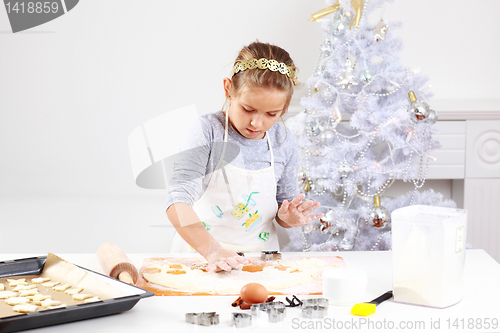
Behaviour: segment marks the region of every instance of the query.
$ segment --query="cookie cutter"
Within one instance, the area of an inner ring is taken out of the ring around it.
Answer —
[[[268,303],[264,303],[252,304],[251,309],[252,315],[255,315],[260,318],[268,318],[269,322],[273,322],[277,323],[278,322],[283,321],[286,315],[286,307],[284,303],[280,302],[270,302]]]
[[[329,300],[325,298],[313,298],[311,299],[306,299],[302,301],[302,317],[312,319],[315,318],[323,318],[327,315]]]
[[[316,305],[328,308],[329,304],[329,300],[326,298],[309,298],[311,299],[306,299],[302,300],[302,305],[303,307],[308,306],[312,306]]]
[[[219,324],[219,315],[214,312],[202,312],[200,313],[187,313],[185,314],[185,318],[186,322],[199,325],[206,326],[216,325]]]
[[[281,259],[282,255],[277,251],[262,251],[261,254],[261,260],[266,261],[273,261]]]
[[[252,322],[252,315],[243,313],[232,313],[232,322],[234,327],[240,328],[250,326]]]

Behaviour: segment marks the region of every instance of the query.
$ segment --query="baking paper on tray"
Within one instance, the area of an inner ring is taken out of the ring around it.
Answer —
[[[120,297],[127,296],[128,294],[85,270],[49,252],[42,272],[39,276],[35,275],[8,277],[0,278],[0,283],[4,284],[6,290],[12,291],[14,287],[10,287],[7,279],[18,279],[25,278],[28,285],[32,285],[31,278],[42,277],[50,278],[50,281],[58,281],[62,284],[69,284],[73,288],[84,288],[80,293],[89,294],[99,297],[102,300]],[[51,295],[53,300],[59,301],[67,306],[84,303],[83,301],[75,301],[72,296],[60,291],[56,291],[49,287],[44,287],[40,284],[36,284],[40,294],[47,295]],[[0,299],[0,318],[16,315],[19,313],[13,311],[11,306],[5,303],[5,299]],[[37,311],[46,310],[45,307],[39,306]]]

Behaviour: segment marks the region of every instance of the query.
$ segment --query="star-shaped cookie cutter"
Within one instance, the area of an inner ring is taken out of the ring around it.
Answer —
[[[219,315],[215,312],[202,312],[200,313],[187,313],[185,314],[185,318],[186,322],[199,325],[206,326],[216,325],[219,324]]]

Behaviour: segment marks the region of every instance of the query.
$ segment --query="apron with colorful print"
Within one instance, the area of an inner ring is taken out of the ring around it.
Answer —
[[[194,204],[193,208],[205,227],[216,240],[220,243],[223,248],[238,252],[278,251],[279,247],[277,234],[273,221],[278,208],[276,200],[276,183],[274,173],[274,158],[270,139],[268,134],[266,134],[271,160],[270,167],[258,170],[246,170],[226,163],[223,159],[227,143],[228,129],[228,112],[226,112],[226,119],[224,139],[224,146],[221,158],[213,173],[207,189],[198,201]],[[170,250],[172,253],[187,252],[197,252],[176,233]]]

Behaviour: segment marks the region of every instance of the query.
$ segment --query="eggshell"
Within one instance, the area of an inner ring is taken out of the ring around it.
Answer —
[[[241,299],[248,304],[252,304],[261,303],[265,302],[268,297],[268,292],[266,288],[262,285],[258,283],[249,283],[242,287],[240,293]]]

